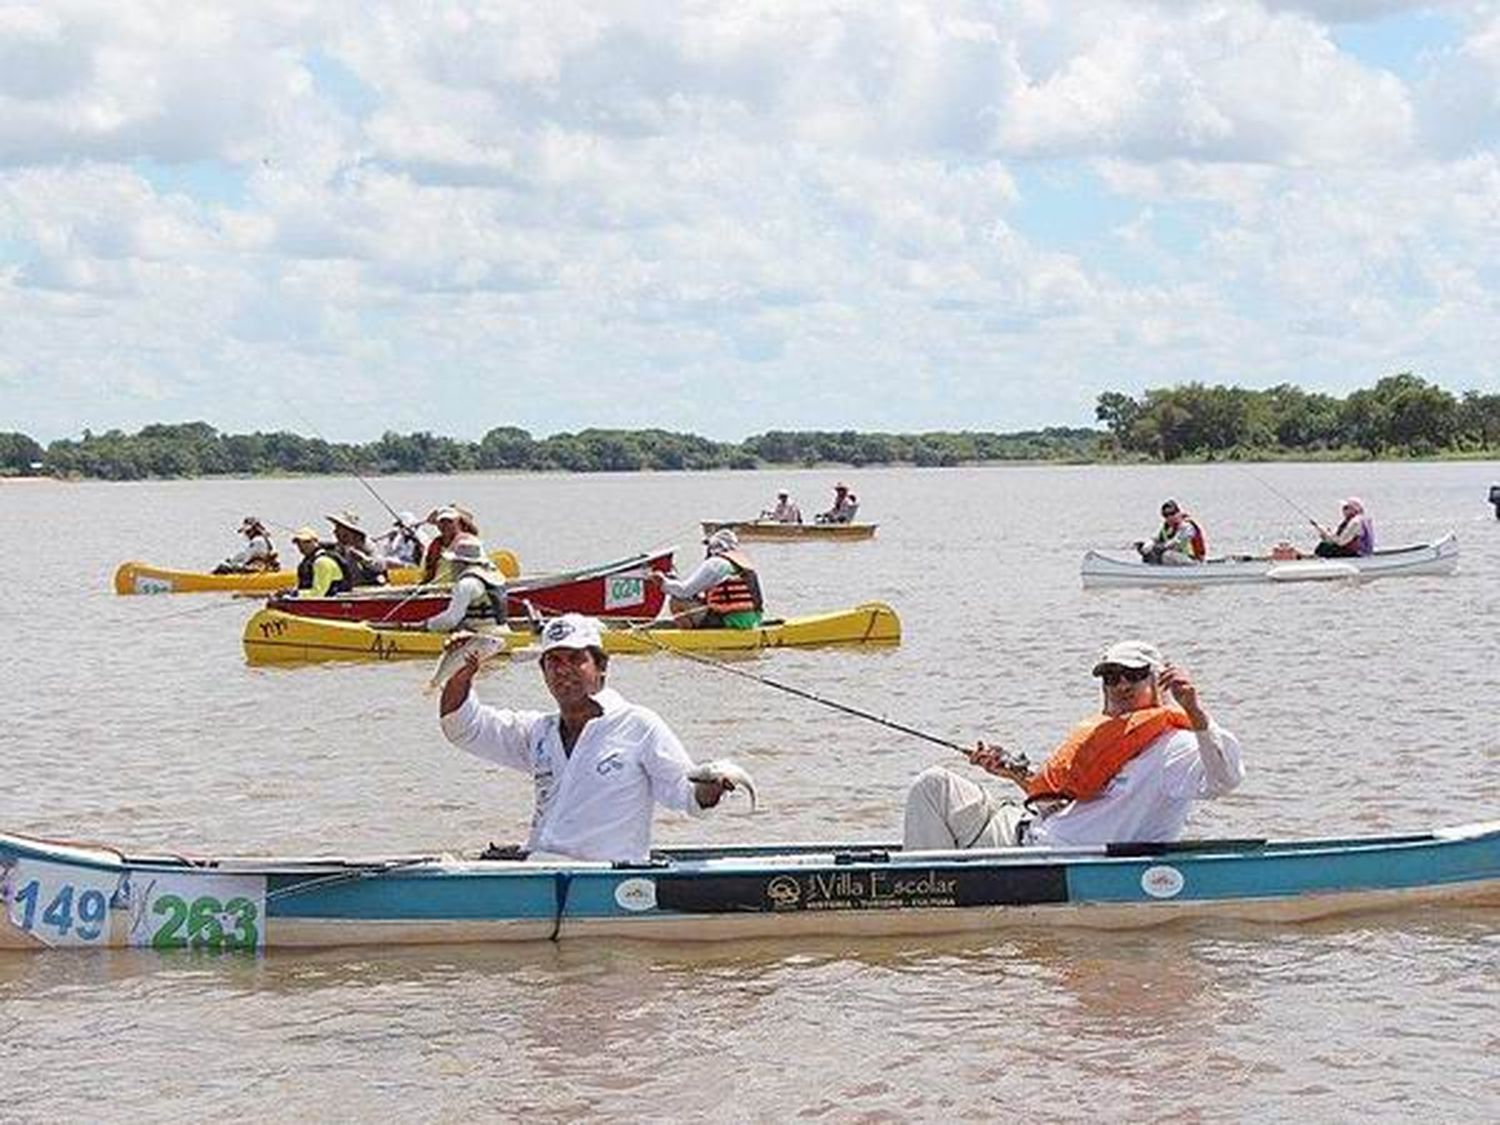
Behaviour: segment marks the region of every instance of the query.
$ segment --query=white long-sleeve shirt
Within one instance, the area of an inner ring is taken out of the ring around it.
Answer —
[[[1179,839],[1194,800],[1220,797],[1236,788],[1245,776],[1237,738],[1212,722],[1205,731],[1173,730],[1161,735],[1122,768],[1097,797],[1069,803],[1056,812],[1030,822],[1024,842],[1029,846],[1093,845],[1116,841],[1163,842]]]
[[[464,573],[454,584],[451,590],[449,603],[444,610],[423,622],[423,629],[432,632],[451,632],[458,628],[469,614],[483,609],[487,601],[488,588],[484,581],[471,573]]]
[[[226,564],[237,567],[248,567],[252,562],[271,559],[275,553],[272,545],[268,537],[264,535],[255,535],[248,537],[245,548],[226,560]]]
[[[649,857],[653,803],[698,816],[705,813],[697,803],[694,786],[685,776],[694,766],[679,740],[661,718],[647,708],[632,704],[608,687],[593,697],[604,713],[586,723],[570,755],[563,750],[559,714],[499,709],[478,703],[472,690],[461,706],[441,719],[443,734],[454,745],[485,760],[532,774],[535,790],[535,806],[528,850],[598,861],[644,861]]]
[[[716,555],[706,557],[686,579],[664,577],[662,581],[663,590],[670,596],[683,599],[695,597],[721,583],[735,573],[735,567],[726,558]]]

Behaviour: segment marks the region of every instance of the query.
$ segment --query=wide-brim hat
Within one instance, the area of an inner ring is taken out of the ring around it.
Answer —
[[[737,550],[739,546],[738,535],[730,528],[721,528],[704,538],[703,542],[710,552],[718,554]]]
[[[257,529],[264,530],[264,524],[260,519],[254,516],[246,516],[243,520],[238,530],[242,533],[247,533]]]
[[[360,522],[359,515],[350,511],[346,510],[338,513],[328,514],[324,517],[337,526],[342,526],[356,532],[363,534],[364,530]]]

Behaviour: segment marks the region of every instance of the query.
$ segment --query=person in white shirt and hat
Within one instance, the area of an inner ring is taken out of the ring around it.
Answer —
[[[684,628],[754,629],[761,623],[764,605],[761,587],[755,564],[740,548],[737,535],[731,529],[720,529],[704,539],[706,557],[686,579],[679,579],[674,572],[651,571],[648,578],[659,583],[672,600],[668,609]]]
[[[387,581],[385,560],[379,556],[370,542],[356,513],[347,510],[330,514],[325,517],[333,526],[336,552],[342,557],[356,586],[383,584]]]
[[[799,506],[790,499],[789,490],[782,489],[777,492],[777,503],[773,509],[763,510],[760,518],[779,523],[796,524],[802,524],[803,518]]]
[[[725,792],[735,789],[735,781],[724,777],[695,781],[688,774],[714,772],[694,765],[678,738],[655,712],[629,702],[605,684],[608,662],[597,620],[570,613],[546,623],[541,635],[540,662],[543,679],[558,708],[552,713],[497,708],[479,703],[471,689],[480,660],[472,653],[444,685],[439,701],[440,729],[451,744],[479,758],[532,775],[536,799],[531,830],[524,854],[533,859],[560,857],[590,861],[643,862],[650,858],[653,807],[657,804],[696,816],[717,805]]]
[[[415,514],[409,511],[397,512],[392,527],[376,543],[377,551],[389,564],[403,566],[415,566],[421,564],[425,547],[418,532],[419,522]]]
[[[247,540],[245,548],[222,562],[214,570],[214,574],[254,573],[279,570],[279,560],[263,522],[256,516],[246,516],[238,530]]]
[[[421,628],[430,632],[451,632],[481,616],[491,618],[504,627],[508,617],[506,587],[503,577],[485,551],[483,543],[478,537],[466,534],[458,536],[444,556],[456,574],[448,604],[444,610],[421,623]]]
[[[1133,842],[1169,842],[1180,837],[1193,802],[1225,795],[1238,787],[1244,776],[1238,740],[1210,718],[1185,670],[1165,662],[1157,647],[1143,641],[1129,640],[1110,645],[1093,665],[1092,674],[1101,680],[1102,712],[1080,723],[1039,769],[981,741],[968,758],[973,764],[1022,788],[1025,803],[999,799],[974,782],[940,766],[920,773],[907,795],[903,846],[908,850],[945,850],[983,847],[1096,845]],[[1165,705],[1169,695],[1178,706]]]

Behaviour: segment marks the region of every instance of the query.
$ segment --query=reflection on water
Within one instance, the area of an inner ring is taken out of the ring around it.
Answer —
[[[1279,927],[1210,925],[1112,935],[1024,930],[980,937],[714,945],[611,943],[273,954],[260,958],[146,954],[0,956],[0,1042],[9,1082],[3,1116],[80,1118],[222,1114],[346,1119],[384,1110],[440,1121],[511,1115],[762,1119],[1404,1117],[1490,1121],[1497,1109],[1498,912],[1472,909]],[[1250,774],[1241,792],[1194,814],[1195,834],[1314,834],[1409,828],[1500,814],[1500,750],[1492,712],[1500,525],[1482,502],[1494,465],[1269,466],[1256,470],[1315,511],[1353,490],[1368,499],[1387,543],[1458,529],[1464,557],[1455,578],[1187,592],[1081,590],[1076,569],[1084,548],[1139,538],[1167,493],[1202,515],[1214,545],[1239,550],[1301,532],[1293,512],[1249,477],[1225,467],[866,472],[856,484],[881,532],[869,545],[754,546],[775,609],[806,612],[880,596],[902,611],[906,642],[892,652],[770,652],[741,666],[959,742],[991,736],[1039,756],[1093,699],[1085,671],[1098,644],[1120,634],[1149,633],[1197,673],[1209,705],[1243,738]],[[0,528],[18,542],[65,498],[86,583],[58,587],[55,558],[23,557],[13,573],[0,666],[9,695],[0,826],[189,852],[464,850],[525,834],[530,787],[450,749],[436,733],[424,664],[250,670],[241,661],[238,632],[252,606],[227,599],[115,598],[107,581],[122,552],[177,566],[220,558],[245,510],[291,525],[361,500],[344,481],[0,487]],[[943,750],[698,665],[656,656],[613,663],[614,686],[664,715],[698,758],[733,754],[757,775],[764,813],[659,822],[660,842],[892,837],[906,781]],[[461,494],[530,570],[572,565],[670,540],[695,545],[697,516],[758,508],[779,483],[817,495],[828,474],[397,479],[379,487],[400,508]],[[534,662],[517,662],[486,677],[481,694],[523,707],[547,702]]]

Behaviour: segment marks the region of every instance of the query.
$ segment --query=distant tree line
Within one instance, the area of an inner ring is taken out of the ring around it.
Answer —
[[[389,431],[376,441],[362,444],[332,443],[291,433],[221,434],[205,422],[149,425],[133,435],[116,430],[53,442],[45,450],[23,434],[0,435],[0,472],[40,472],[57,476],[120,480],[211,475],[334,474],[353,470],[370,474],[449,473],[474,470],[571,471],[575,472],[716,469],[753,469],[765,464],[813,463],[953,465],[983,460],[1088,460],[1101,434],[1095,429],[1052,429],[1011,434],[937,433],[914,435],[864,434],[853,432],[773,432],[731,444],[660,430],[587,430],[536,439],[523,428],[493,428],[477,443],[419,432],[404,435]]]
[[[1500,452],[1500,394],[1464,393],[1461,398],[1410,373],[1401,373],[1341,399],[1284,384],[1260,391],[1196,383],[1148,390],[1138,397],[1107,391],[1097,399],[1096,416],[1107,429],[1057,428],[1007,433],[951,432],[900,434],[821,431],[773,431],[730,444],[663,430],[585,430],[537,439],[520,427],[498,426],[473,443],[423,432],[386,434],[370,443],[334,443],[286,432],[223,435],[205,422],[148,425],[133,435],[114,430],[41,445],[24,433],[0,433],[0,474],[32,473],[115,480],[212,475],[462,472],[474,470],[659,471],[818,464],[947,466],[996,461],[1162,460],[1314,456],[1346,458],[1469,455]]]
[[[1459,397],[1413,374],[1401,372],[1340,399],[1284,384],[1261,391],[1196,383],[1147,391],[1137,399],[1114,391],[1098,396],[1096,414],[1110,432],[1102,452],[1168,461],[1186,457],[1247,459],[1292,455],[1355,457],[1423,457],[1478,454],[1500,450],[1500,395],[1469,391]]]

